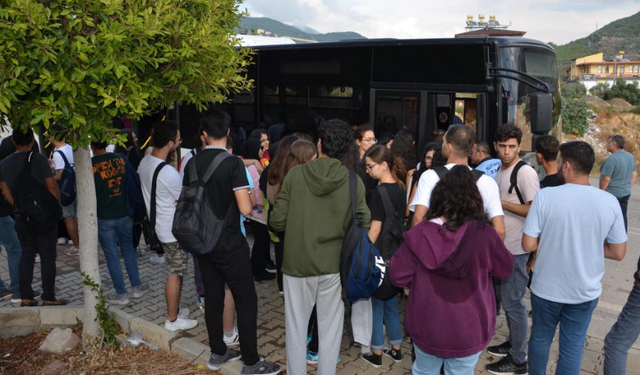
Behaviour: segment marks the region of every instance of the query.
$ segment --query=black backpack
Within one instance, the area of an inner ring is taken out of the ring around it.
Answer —
[[[508,192],[510,195],[514,189],[516,193],[520,202],[520,204],[524,204],[526,203],[517,185],[517,176],[519,169],[526,165],[530,165],[523,160],[519,160],[515,166],[510,176],[510,186]]]
[[[16,216],[21,218],[35,228],[49,228],[53,225],[55,225],[62,215],[62,210],[57,200],[49,191],[46,186],[32,176],[32,158],[35,152],[30,152],[22,171],[18,176],[15,184],[14,193],[14,209]]]
[[[74,166],[69,163],[63,151],[57,150],[57,151],[62,158],[64,162],[64,168],[63,168],[60,180],[58,182],[60,193],[61,198],[61,202],[63,206],[67,206],[71,204],[75,201],[77,193],[76,186],[76,176]]]
[[[437,166],[432,168],[437,174],[440,180],[444,179],[442,178],[450,171],[444,166]],[[483,172],[475,169],[471,171],[476,182],[486,173]]]
[[[173,222],[172,233],[184,249],[196,255],[204,255],[214,250],[217,245],[224,226],[225,218],[218,218],[213,211],[209,200],[206,185],[221,162],[233,156],[227,152],[223,152],[216,156],[201,179],[197,176],[196,165],[197,156],[193,158],[189,167],[189,182],[182,190],[177,206]]]
[[[402,219],[396,213],[389,195],[387,189],[383,186],[378,185],[376,188],[379,193],[385,212],[385,218],[382,224],[382,229],[380,235],[375,243],[376,248],[378,249],[385,263],[385,270],[388,271],[388,267],[389,261],[396,251],[404,242],[404,233],[406,229]],[[402,289],[395,286],[389,281],[389,272],[384,272],[382,283],[373,296],[380,300],[388,300],[394,297],[400,293]]]
[[[138,173],[124,154],[119,154],[125,162],[125,181],[126,185],[125,192],[125,200],[126,206],[129,216],[133,219],[134,223],[140,223],[145,219],[146,215],[145,201],[144,200],[140,178]]]

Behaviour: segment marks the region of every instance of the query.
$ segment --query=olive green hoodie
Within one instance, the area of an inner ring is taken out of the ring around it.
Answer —
[[[305,277],[339,273],[339,262],[343,239],[351,219],[351,202],[349,188],[349,173],[339,160],[327,157],[323,157],[293,168],[287,175],[283,182],[281,191],[277,198],[269,220],[273,229],[279,232],[285,231],[283,273],[295,277]],[[366,204],[364,183],[358,177],[357,190],[356,216],[366,229],[370,224],[370,212]]]

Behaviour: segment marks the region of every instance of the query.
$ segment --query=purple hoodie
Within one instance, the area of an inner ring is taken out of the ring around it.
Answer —
[[[412,341],[422,350],[434,356],[445,358],[458,358],[472,355],[483,350],[490,341],[494,333],[496,318],[496,308],[492,276],[502,280],[510,277],[514,266],[513,257],[505,247],[502,240],[491,226],[477,221],[471,221],[464,224],[459,230],[452,232],[440,225],[430,222],[423,222],[404,234],[405,242],[396,252],[389,262],[390,281],[400,287],[410,286],[410,290],[405,317],[405,324]]]

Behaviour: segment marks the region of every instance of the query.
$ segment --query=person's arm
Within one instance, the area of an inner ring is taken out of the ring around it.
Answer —
[[[269,216],[269,223],[274,231],[278,232],[282,232],[286,229],[291,186],[290,184],[292,171],[287,175],[282,183],[282,186],[280,192],[275,201],[272,212]]]
[[[251,212],[254,205],[251,203],[251,199],[249,196],[249,188],[241,188],[243,189],[234,190],[234,193],[240,213],[244,216],[248,216]]]
[[[516,204],[512,203],[502,200],[501,202],[503,210],[510,212],[514,214],[522,217],[526,217],[529,211],[531,202],[524,204]]]
[[[412,203],[414,199],[416,194],[417,186],[417,182],[413,184],[413,186],[412,190],[411,185],[407,184],[407,188],[411,189],[411,193],[408,199],[408,203],[405,212],[405,219],[409,217],[411,212],[410,207],[411,201]],[[407,182],[410,183],[410,180]]]
[[[2,192],[2,193],[9,204],[12,206],[14,205],[14,201],[12,195],[8,186],[5,181],[0,181],[0,188]]]
[[[55,171],[55,173],[54,178],[56,182],[59,182],[61,180],[63,169],[59,169]]]
[[[262,166],[262,165],[259,160],[253,159],[243,159],[243,162],[246,168],[252,165],[256,167],[257,171],[261,174],[262,173],[264,169]]]
[[[415,207],[414,216],[412,220],[411,227],[412,228],[414,227],[424,220],[426,216],[428,211],[428,207],[418,204]]]
[[[362,227],[368,230],[371,224],[371,213],[367,205],[366,200],[366,190],[364,184],[360,178],[357,178],[357,197],[356,214],[356,218],[362,225]]]
[[[611,182],[611,178],[615,168],[615,159],[609,156],[604,162],[601,169],[600,174],[600,181],[599,186],[601,190],[606,190]]]
[[[63,151],[54,151],[52,154],[51,158],[54,171],[54,177],[55,181],[60,181],[62,176],[62,173],[64,169],[64,161],[60,155],[58,154]],[[61,166],[63,167],[58,167]]]
[[[626,242],[615,244],[611,244],[605,241],[604,246],[604,257],[607,259],[622,261],[625,257],[627,246]]]
[[[506,229],[505,231],[504,216],[502,215],[498,215],[490,219],[491,223],[491,224],[501,239],[504,241],[505,235]]]
[[[377,220],[372,220],[371,222],[371,226],[368,233],[370,241],[374,244],[376,242],[381,232],[382,226],[382,222]]]
[[[532,167],[524,166],[519,172],[517,182],[519,188],[525,204],[515,204],[502,200],[502,209],[519,216],[526,218],[531,206],[530,206],[535,196],[540,189],[540,181],[538,175]]]
[[[493,250],[491,254],[491,270],[490,274],[497,279],[504,280],[509,278],[513,272],[514,262],[514,257],[506,248],[503,242],[503,239],[498,236],[492,236],[493,242]]]
[[[601,190],[606,190],[610,184],[611,178],[610,176],[601,176],[600,182],[600,186],[599,186]]]
[[[538,248],[539,242],[539,238],[530,236],[524,233],[523,232],[522,242],[522,246],[525,252],[535,252]]]
[[[631,187],[633,187],[633,186],[637,180],[637,172],[634,170],[632,173],[630,184]]]
[[[389,261],[387,272],[389,272],[389,279],[393,285],[400,287],[411,286],[414,280],[415,275],[417,272],[417,268],[420,263],[405,242],[394,254]]]
[[[57,200],[60,206],[62,206],[61,199],[61,198],[58,185],[56,181],[53,177],[48,177],[44,179],[46,186],[48,190]]]

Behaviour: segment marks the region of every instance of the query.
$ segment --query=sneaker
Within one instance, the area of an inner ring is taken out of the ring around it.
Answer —
[[[73,246],[74,246],[74,244],[73,240],[69,239],[67,243],[68,245]]]
[[[278,374],[281,370],[281,366],[276,364],[272,364],[267,362],[262,358],[253,365],[249,366],[243,363],[243,368],[240,375],[274,375]]]
[[[277,269],[275,265],[271,261],[267,261],[266,268],[265,266],[265,271],[269,273],[275,274],[277,273]]]
[[[23,299],[22,301],[21,299],[20,306],[23,307],[34,307],[39,305],[38,301],[34,300],[27,300]]]
[[[318,353],[311,352],[308,348],[307,351],[307,365],[317,365],[318,363]],[[336,363],[340,363],[341,361],[341,357],[339,356]]]
[[[489,372],[493,374],[500,375],[513,375],[511,374],[519,375],[528,373],[528,366],[526,361],[518,365],[513,359],[511,355],[508,355],[499,361],[485,366],[485,369]]]
[[[12,299],[13,293],[13,291],[8,289],[6,291],[0,295],[0,302],[6,301]]]
[[[362,354],[361,357],[365,362],[372,366],[376,368],[381,368],[382,362],[382,355],[378,355],[372,352]]]
[[[190,313],[190,309],[186,307],[180,307],[179,309],[178,316],[183,318],[187,318],[188,319]]]
[[[505,357],[508,355],[511,348],[511,345],[509,341],[507,341],[499,345],[494,346],[490,346],[486,349],[488,353],[497,357]]]
[[[111,304],[126,305],[130,303],[130,299],[129,299],[127,294],[120,294],[115,293],[107,295],[107,302]]]
[[[279,290],[278,292],[280,295],[284,295],[284,291],[283,290]]]
[[[42,302],[42,306],[62,306],[67,305],[68,302],[66,300],[62,299],[55,299],[53,300],[43,300]]]
[[[34,263],[41,263],[40,255],[38,254],[35,255]]]
[[[68,255],[74,255],[79,253],[79,249],[72,246],[72,247],[69,248],[64,252]]]
[[[65,245],[67,242],[66,238],[60,237],[62,238],[58,238],[57,243],[57,245]]]
[[[150,288],[149,284],[145,283],[141,283],[140,285],[133,287],[132,288],[132,298],[139,298],[145,295],[150,289]]]
[[[170,331],[175,332],[185,330],[189,330],[195,328],[198,324],[197,320],[194,320],[179,316],[176,320],[172,322],[168,320],[165,320],[164,328]]]
[[[156,264],[163,264],[165,263],[165,259],[164,256],[160,256],[156,254],[154,255],[152,255],[149,259],[151,263]]]
[[[225,363],[240,360],[241,356],[240,352],[232,349],[227,349],[226,354],[222,355],[211,354],[211,356],[207,364],[207,368],[215,371],[220,369]]]
[[[227,347],[234,347],[239,345],[239,334],[237,330],[237,327],[234,327],[233,331],[233,335],[229,337],[225,335],[223,335],[223,339]]]
[[[204,312],[205,306],[205,297],[201,296],[198,296],[196,301],[197,309],[202,310],[200,311]]]
[[[397,363],[401,363],[403,358],[400,350],[398,350],[391,348],[383,348],[382,353],[386,356],[390,358],[395,362]]]

